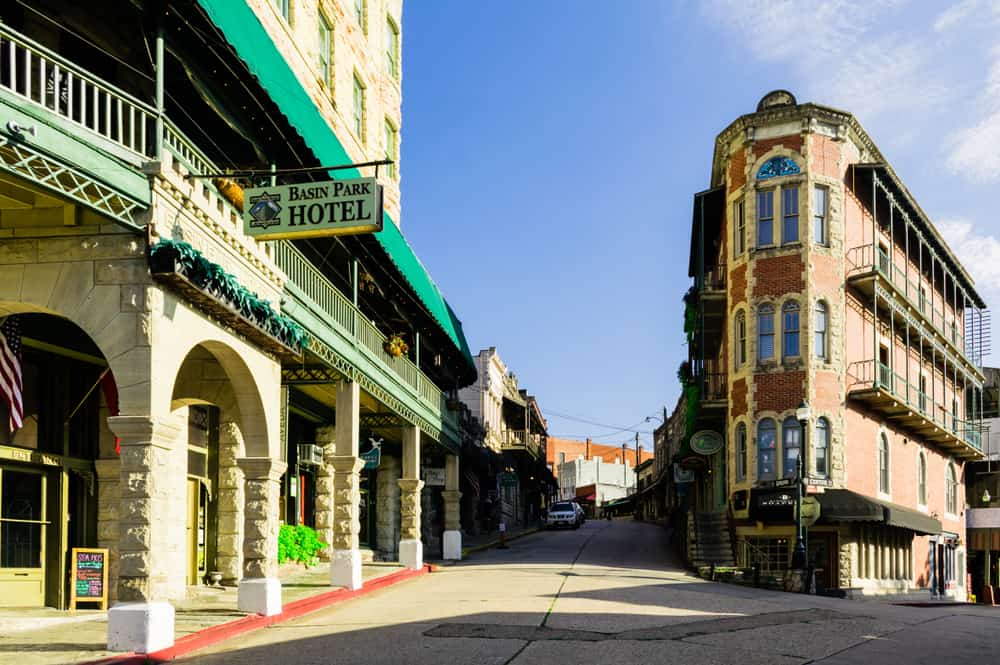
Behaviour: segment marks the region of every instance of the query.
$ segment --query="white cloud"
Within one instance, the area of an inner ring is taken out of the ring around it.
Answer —
[[[945,32],[953,28],[969,16],[980,4],[980,0],[965,0],[950,7],[939,14],[933,25],[933,29],[938,33]]]
[[[937,228],[975,280],[977,289],[991,307],[1000,306],[1000,240],[997,236],[982,232],[965,219],[944,220],[936,224]]]
[[[947,165],[953,171],[977,182],[987,182],[1000,180],[1000,124],[1000,110],[981,119],[978,125],[955,132],[950,138]]]

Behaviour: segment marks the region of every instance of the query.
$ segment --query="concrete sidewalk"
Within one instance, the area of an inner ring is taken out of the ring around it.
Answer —
[[[97,660],[116,655],[107,651],[107,612],[96,610],[80,610],[75,613],[59,611],[51,608],[37,609],[12,609],[0,609],[0,662],[16,662],[20,665],[63,665]],[[248,616],[236,610],[236,587],[219,588],[195,587],[190,589],[188,598],[175,604],[175,639]],[[322,564],[310,569],[287,565],[280,570],[283,604],[322,594],[335,588],[328,585],[328,565]],[[401,571],[402,567],[394,562],[372,562],[363,565],[363,580],[369,581]]]
[[[475,536],[463,535],[463,543],[462,556],[464,558],[473,553],[482,551],[498,546],[500,541],[498,532],[491,532],[487,533],[482,533]],[[539,523],[508,530],[505,534],[505,542],[509,542],[528,535],[541,531],[543,526]]]

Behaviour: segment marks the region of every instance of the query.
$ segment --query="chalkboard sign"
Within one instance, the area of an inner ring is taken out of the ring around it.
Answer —
[[[107,610],[108,554],[108,549],[82,548],[72,548],[72,564],[70,598],[70,609],[76,609],[79,602],[99,603],[102,610]]]

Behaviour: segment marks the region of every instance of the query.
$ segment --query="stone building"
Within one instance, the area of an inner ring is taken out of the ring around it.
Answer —
[[[173,603],[212,571],[239,588],[238,610],[269,615],[281,611],[276,537],[281,523],[314,525],[327,543],[331,585],[358,588],[364,546],[413,568],[422,567],[424,539],[441,542],[446,556],[459,555],[459,421],[448,399],[477,376],[460,323],[401,233],[399,188],[401,0],[200,1],[188,3],[39,2],[0,5],[0,316],[8,343],[19,339],[23,381],[23,422],[0,435],[0,520],[19,520],[0,532],[0,604],[67,607],[69,593],[67,564],[71,547],[105,547],[110,553],[109,647],[150,652],[173,643]],[[241,214],[244,186],[376,176],[384,192],[383,231],[364,235],[256,241],[245,233]],[[386,158],[393,164],[330,170],[321,167],[361,164]],[[421,507],[439,517],[430,528],[421,521]]]
[[[696,474],[692,507],[710,520],[721,515],[733,521],[736,560],[780,574],[786,569],[794,542],[793,509],[798,455],[805,454],[807,493],[819,499],[822,515],[808,533],[809,560],[817,567],[820,587],[851,593],[965,597],[963,465],[982,456],[982,402],[985,305],[971,278],[864,129],[850,113],[816,104],[799,104],[788,91],[766,94],[755,111],[737,118],[716,138],[709,189],[694,196],[690,272],[695,282],[686,299],[686,324],[692,360],[681,369],[690,416],[680,457]],[[811,408],[805,432],[796,419],[796,409],[804,402]]]
[[[475,483],[479,500],[476,513],[487,527],[495,529],[498,521],[514,525],[537,520],[556,488],[551,470],[546,465],[547,425],[536,399],[518,386],[517,376],[509,371],[494,346],[479,352],[475,358],[478,373],[476,381],[458,392],[459,399],[467,406],[472,416],[483,430],[482,439],[485,448],[490,454],[490,461],[479,466],[480,474]]]

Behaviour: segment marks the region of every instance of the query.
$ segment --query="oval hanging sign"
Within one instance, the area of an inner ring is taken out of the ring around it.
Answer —
[[[690,441],[690,448],[697,453],[706,456],[710,456],[721,450],[723,446],[723,438],[719,433],[711,430],[701,430],[692,435]]]

